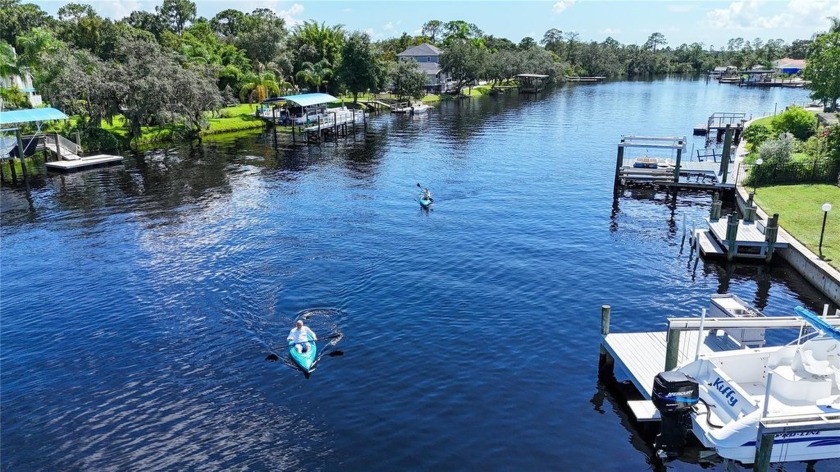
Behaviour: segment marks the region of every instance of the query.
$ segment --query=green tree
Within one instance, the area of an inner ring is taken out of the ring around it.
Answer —
[[[358,94],[369,89],[378,89],[381,85],[381,66],[376,58],[368,34],[355,32],[345,42],[341,54],[341,61],[337,73],[339,79],[349,92],[353,94],[353,102],[357,102]]]
[[[450,44],[449,48],[440,55],[440,65],[443,73],[449,75],[452,79],[456,81],[456,93],[460,93],[461,89],[466,85],[482,77],[485,70],[487,58],[487,51],[467,41],[458,41]]]
[[[655,32],[650,35],[644,46],[647,49],[652,49],[655,55],[658,46],[662,46],[667,44],[667,40],[663,34],[659,32]]]
[[[251,61],[266,64],[270,62],[289,63],[287,72],[291,74],[291,59],[281,59],[283,42],[287,36],[287,32],[284,20],[276,15],[272,10],[262,8],[245,15],[241,25],[235,27],[238,31],[235,35],[227,37],[227,41],[244,51],[246,55]]]
[[[15,50],[12,46],[4,41],[0,40],[0,78],[4,78],[13,76],[20,75],[21,71],[16,55]]]
[[[261,102],[270,96],[275,96],[281,94],[281,89],[274,74],[268,71],[260,73],[248,73],[243,80],[243,84],[240,90],[240,100],[244,102],[246,101],[252,104]]]
[[[69,3],[58,9],[59,22],[57,28],[59,39],[78,48],[87,49],[100,57],[104,51],[104,38],[105,30],[111,25],[111,21],[100,17],[90,5],[74,3]]]
[[[139,11],[134,11],[120,22],[135,28],[152,34],[157,40],[166,29],[166,28],[160,16],[154,13],[138,10]]]
[[[33,29],[17,38],[17,49],[21,52],[18,56],[18,63],[31,71],[39,67],[45,54],[51,54],[58,51],[64,47],[63,43],[55,38],[50,31],[42,28],[33,28]]]
[[[245,26],[246,15],[241,11],[234,9],[225,9],[215,15],[210,21],[210,25],[214,32],[225,38],[228,37],[234,37],[241,33],[244,30]]]
[[[422,98],[424,94],[424,90],[427,78],[425,73],[419,69],[416,61],[411,60],[409,61],[399,61],[391,72],[390,77],[393,93],[401,100],[405,97]]]
[[[778,133],[790,133],[797,139],[804,141],[814,134],[817,126],[817,119],[815,115],[799,107],[792,106],[773,118],[772,123],[773,129]]]
[[[429,39],[429,41],[433,44],[437,43],[438,36],[442,30],[443,26],[442,22],[438,20],[432,20],[425,22],[421,29],[421,34]]]
[[[759,148],[762,144],[773,136],[773,132],[769,127],[759,124],[753,124],[746,128],[743,133],[743,138],[748,142],[750,147],[754,150]]]
[[[31,3],[21,4],[19,0],[0,0],[0,40],[4,41],[9,44],[15,44],[18,37],[37,27],[49,27],[54,21],[49,15],[38,6]]]
[[[806,79],[810,80],[811,98],[822,101],[830,106],[831,111],[837,111],[837,102],[840,97],[840,32],[818,35],[814,41],[809,53],[805,73]]]
[[[302,66],[301,70],[296,73],[296,78],[300,83],[311,85],[315,87],[317,92],[320,92],[320,86],[335,74],[334,73],[328,61],[324,59],[316,63],[306,62]]]
[[[183,31],[187,24],[195,20],[196,14],[196,4],[189,0],[164,0],[162,5],[155,8],[163,23],[172,31],[180,35]]]
[[[307,21],[300,25],[296,26],[291,35],[288,48],[295,52],[294,71],[302,71],[305,63],[316,64],[325,59],[331,65],[338,64],[340,57],[345,35],[342,25],[328,26],[323,23],[311,22]]]

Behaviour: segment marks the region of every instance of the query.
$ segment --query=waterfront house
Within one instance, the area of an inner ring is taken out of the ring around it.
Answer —
[[[774,63],[774,68],[777,72],[781,74],[792,75],[796,75],[801,73],[804,69],[806,65],[806,61],[804,59],[800,59],[782,58]]]
[[[429,92],[440,93],[445,91],[447,86],[448,76],[442,73],[439,62],[441,50],[433,45],[426,43],[411,47],[396,55],[399,61],[414,61],[418,64],[418,68],[425,73],[427,78],[426,85],[426,90]]]
[[[7,89],[16,88],[25,93],[29,102],[32,107],[37,107],[42,105],[42,100],[40,95],[36,94],[32,82],[32,77],[28,70],[22,70],[20,75],[11,75],[3,77],[0,77],[0,89]],[[16,59],[16,54],[12,48],[13,58]]]

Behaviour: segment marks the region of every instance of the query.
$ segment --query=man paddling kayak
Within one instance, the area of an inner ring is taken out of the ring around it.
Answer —
[[[294,343],[297,352],[306,352],[309,348],[309,341],[317,341],[317,337],[311,329],[305,326],[302,320],[296,320],[296,327],[291,330],[287,338],[288,341]]]

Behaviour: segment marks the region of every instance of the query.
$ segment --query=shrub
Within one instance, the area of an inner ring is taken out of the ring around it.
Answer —
[[[762,144],[759,149],[759,154],[765,163],[785,163],[790,161],[793,150],[793,141],[789,135],[781,135],[779,139],[769,140]]]
[[[743,138],[747,140],[752,150],[757,149],[773,135],[772,130],[767,126],[760,124],[753,124],[746,128],[743,133]]]
[[[799,107],[791,106],[782,113],[773,118],[772,124],[775,132],[788,132],[798,139],[804,141],[816,132],[817,119],[815,115]]]

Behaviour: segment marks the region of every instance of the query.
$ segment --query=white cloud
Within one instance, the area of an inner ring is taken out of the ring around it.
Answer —
[[[567,9],[575,4],[576,0],[560,0],[553,5],[552,10],[555,14],[561,13]]]
[[[304,7],[300,4],[296,3],[290,6],[287,10],[280,10],[276,12],[279,17],[284,19],[288,27],[296,26],[303,23],[303,20],[294,16],[299,15],[304,11]]]
[[[346,8],[342,10],[344,13],[348,13],[352,12],[352,9],[350,8]]]
[[[772,30],[799,28],[810,29],[814,32],[827,27],[830,22],[826,19],[831,16],[840,16],[840,3],[835,0],[791,0],[782,9],[771,12],[767,12],[779,6],[778,2],[773,3],[763,0],[741,0],[733,2],[724,8],[713,9],[706,14],[706,27],[718,29],[747,31],[761,34],[764,29],[771,37],[776,33]]]
[[[621,33],[621,29],[617,28],[606,28],[599,31],[602,34],[610,36],[619,34]]]
[[[113,0],[108,2],[100,2],[94,3],[101,8],[100,9],[99,14],[105,17],[116,19],[121,19],[130,15],[134,11],[142,9],[140,2],[135,0]]]
[[[394,26],[393,22],[388,21],[383,27],[383,30],[386,31],[392,31],[394,30]]]

